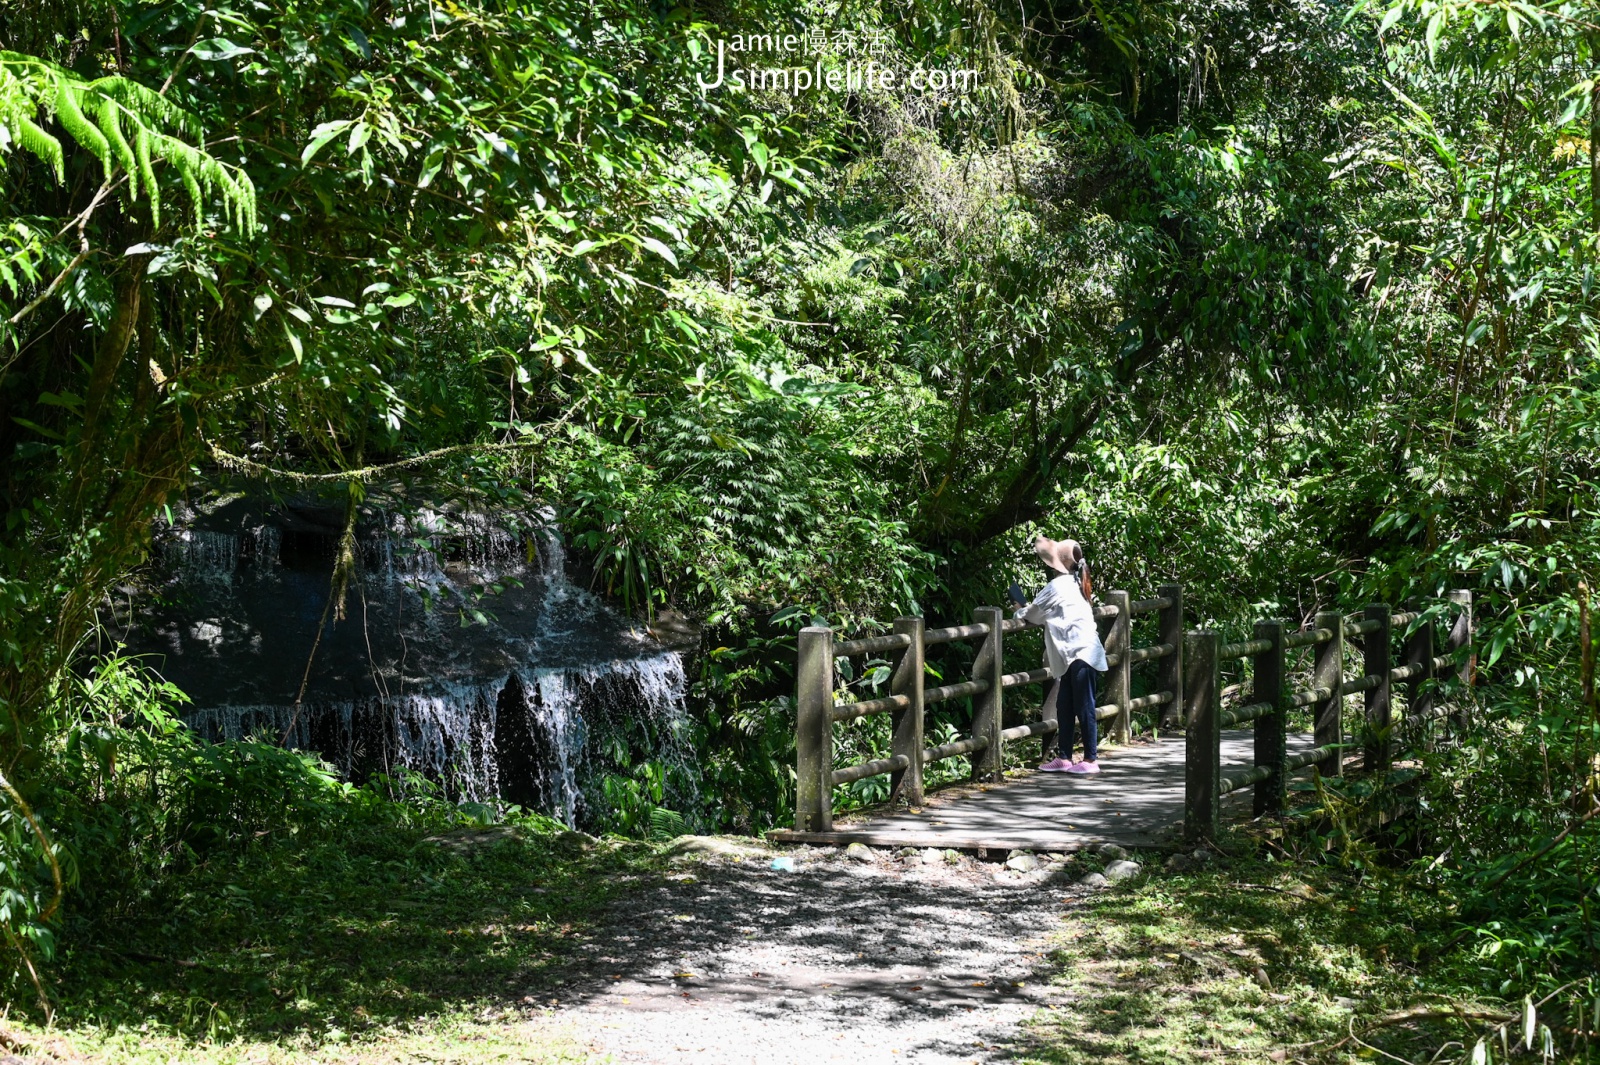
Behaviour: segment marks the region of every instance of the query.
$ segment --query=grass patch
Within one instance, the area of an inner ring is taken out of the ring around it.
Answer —
[[[0,1045],[34,1057],[27,1060],[92,1061],[108,1065],[323,1065],[330,1061],[360,1065],[399,1065],[417,1062],[447,1062],[453,1065],[587,1065],[598,1060],[570,1026],[542,1018],[487,1022],[463,1016],[441,1017],[417,1031],[388,1031],[336,1046],[267,1042],[248,1038],[194,1041],[167,1031],[109,1031],[78,1027],[62,1032],[44,1032],[32,1027],[0,1032]]]
[[[57,1008],[52,1031],[24,1025],[14,1032],[19,1039],[63,1045],[106,1061],[300,1062],[333,1050],[339,1060],[382,1062],[411,1060],[564,1062],[586,1060],[577,1044],[538,1015],[556,1004],[556,973],[582,948],[592,923],[610,899],[660,868],[655,849],[521,826],[407,828],[382,818],[309,840],[256,847],[159,883],[121,912],[70,921],[50,992]]]
[[[1069,913],[1053,951],[1060,1004],[1031,1018],[1016,1052],[1024,1062],[1168,1063],[1202,1061],[1277,1061],[1330,1062],[1385,1060],[1384,1055],[1414,1062],[1463,1059],[1492,1023],[1479,1018],[1426,1018],[1382,1025],[1400,1011],[1428,1004],[1501,1015],[1514,1014],[1521,1006],[1485,998],[1473,990],[1477,971],[1463,951],[1444,958],[1429,957],[1428,944],[1448,941],[1438,905],[1394,879],[1354,875],[1332,867],[1240,858],[1184,874],[1143,876]]]

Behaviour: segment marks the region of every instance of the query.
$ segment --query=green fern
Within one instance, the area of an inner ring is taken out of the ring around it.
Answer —
[[[47,163],[55,174],[58,181],[64,181],[64,157],[61,143],[33,120],[38,108],[32,98],[26,94],[20,81],[6,65],[0,63],[0,151],[5,151],[14,143]]]
[[[121,130],[121,113],[119,105],[108,99],[98,101],[98,125],[110,146],[116,161],[129,175],[130,194],[135,201],[138,196],[138,169],[132,148]],[[111,171],[107,168],[108,177]]]
[[[139,179],[145,186],[149,199],[153,226],[160,227],[160,204],[159,187],[155,178],[151,153],[151,133],[147,127],[139,125],[134,142]]]
[[[142,193],[149,202],[153,225],[160,226],[161,197],[155,164],[164,162],[174,170],[191,199],[196,228],[203,224],[207,202],[216,202],[230,225],[249,233],[257,227],[255,187],[242,169],[225,164],[191,142],[204,138],[197,118],[168,99],[140,84],[113,75],[86,82],[64,69],[31,56],[0,50],[0,155],[15,146],[47,163],[59,183],[65,181],[64,141],[46,130],[37,119],[41,113],[50,114],[74,144],[96,157],[108,183],[120,173],[126,177],[126,196],[135,203]]]
[[[101,131],[88,120],[81,107],[80,96],[83,87],[81,83],[76,85],[66,77],[53,78],[55,116],[58,123],[76,142],[96,156],[108,178],[114,169],[109,142]]]

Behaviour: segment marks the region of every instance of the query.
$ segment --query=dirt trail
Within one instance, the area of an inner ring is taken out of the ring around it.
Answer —
[[[1050,1001],[1045,981],[1047,937],[1085,890],[1072,882],[1085,871],[1077,862],[1042,863],[1037,871],[1018,874],[970,857],[905,858],[878,851],[868,863],[829,849],[793,849],[794,872],[772,870],[768,855],[694,863],[666,883],[643,886],[614,906],[604,929],[582,947],[589,961],[574,963],[563,984],[548,991],[555,1016],[582,1034],[592,1050],[626,1063],[785,1063],[982,1062],[1000,1059],[1019,1022]]]

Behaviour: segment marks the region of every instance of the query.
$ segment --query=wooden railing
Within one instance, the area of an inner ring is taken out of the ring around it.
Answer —
[[[1216,632],[1196,631],[1186,636],[1186,833],[1190,838],[1213,837],[1219,826],[1221,797],[1253,784],[1255,814],[1281,813],[1286,807],[1288,777],[1296,770],[1314,764],[1325,777],[1343,775],[1345,750],[1344,705],[1348,695],[1365,695],[1360,738],[1365,772],[1386,773],[1391,766],[1398,738],[1431,744],[1433,721],[1444,713],[1435,710],[1436,677],[1455,667],[1463,681],[1470,681],[1472,632],[1471,592],[1457,590],[1447,597],[1454,610],[1446,654],[1435,656],[1434,621],[1419,607],[1398,614],[1382,603],[1367,606],[1356,621],[1336,611],[1318,613],[1311,628],[1292,633],[1281,620],[1257,621],[1252,639],[1224,645]],[[1247,724],[1254,726],[1254,763],[1221,773],[1221,730]],[[1252,665],[1247,703],[1225,709],[1220,674],[1221,662],[1247,658]],[[1313,747],[1290,756],[1287,750],[1287,714],[1296,707],[1311,707],[1314,725]],[[1288,692],[1287,653],[1302,647],[1313,648],[1308,687]],[[1345,639],[1362,641],[1362,675],[1347,680],[1344,673]],[[1392,686],[1397,683],[1408,684],[1407,716],[1400,723],[1393,719]],[[1393,635],[1402,632],[1404,664],[1394,665]],[[1449,713],[1464,724],[1467,704],[1463,699]]]
[[[1163,585],[1154,598],[1136,601],[1125,591],[1109,591],[1094,612],[1101,625],[1109,667],[1096,717],[1109,722],[1108,739],[1127,742],[1133,711],[1165,706],[1164,723],[1187,727],[1185,829],[1192,838],[1216,834],[1222,796],[1252,784],[1257,814],[1283,811],[1289,774],[1313,763],[1326,775],[1342,774],[1344,745],[1343,707],[1346,696],[1365,693],[1364,768],[1380,771],[1389,768],[1393,750],[1392,684],[1409,684],[1407,727],[1426,743],[1434,717],[1435,677],[1455,664],[1466,677],[1472,634],[1470,592],[1449,593],[1457,612],[1448,638],[1449,654],[1435,656],[1433,623],[1418,609],[1398,614],[1381,605],[1368,606],[1359,621],[1347,621],[1338,611],[1319,613],[1312,628],[1292,633],[1282,620],[1259,621],[1250,640],[1225,645],[1215,631],[1184,632],[1182,587]],[[1041,721],[1003,728],[1004,691],[1051,681],[1048,669],[1005,672],[1004,634],[1037,627],[993,607],[981,607],[970,625],[926,629],[923,617],[899,617],[890,634],[835,643],[831,628],[802,628],[798,646],[796,829],[811,832],[831,832],[833,788],[877,775],[891,776],[891,797],[919,805],[923,800],[925,767],[945,759],[967,757],[973,780],[999,780],[1006,744],[1040,736],[1042,758],[1051,756],[1059,728],[1053,699],[1046,704]],[[892,715],[891,756],[844,768],[833,765],[833,725],[878,714]],[[835,703],[835,667],[839,657],[893,655],[888,695],[864,701]],[[979,641],[969,679],[926,687],[926,648],[968,639]],[[971,735],[932,747],[925,746],[926,711],[942,701],[973,698]],[[1219,755],[1222,729],[1253,725],[1255,763],[1223,774]],[[1248,702],[1224,709],[1220,673],[1222,662],[1247,657],[1253,666]],[[1313,707],[1314,747],[1291,756],[1287,751],[1287,712],[1301,706]],[[1314,648],[1309,688],[1287,692],[1289,651]],[[1344,679],[1344,640],[1363,638],[1364,670],[1358,678]],[[1155,668],[1154,692],[1133,698],[1131,669],[1144,662]],[[1134,619],[1155,614],[1155,643],[1131,647]],[[1395,629],[1405,632],[1405,665],[1392,665],[1391,640]]]
[[[891,796],[918,805],[923,799],[925,766],[950,758],[968,757],[974,780],[999,780],[1006,744],[1040,736],[1042,757],[1051,753],[1059,727],[1052,700],[1040,721],[1004,729],[1002,719],[1003,693],[1008,689],[1050,682],[1047,668],[1007,674],[1004,662],[1004,634],[1036,627],[1020,619],[1007,619],[1000,608],[977,608],[971,625],[927,629],[921,617],[899,617],[891,634],[835,643],[829,627],[807,627],[800,632],[797,677],[797,765],[796,828],[802,831],[831,831],[832,788],[876,775],[891,775]],[[1183,608],[1181,587],[1173,584],[1160,588],[1155,598],[1135,602],[1126,591],[1111,591],[1094,611],[1101,625],[1109,667],[1096,717],[1110,722],[1109,737],[1123,742],[1129,737],[1132,712],[1152,706],[1183,707]],[[833,765],[833,724],[879,714],[893,715],[890,757],[841,768]],[[875,654],[893,654],[889,695],[865,701],[835,704],[835,658]],[[926,648],[966,639],[980,641],[969,679],[934,687],[925,686]],[[947,700],[973,697],[972,734],[935,747],[924,746],[926,708]],[[1139,663],[1154,663],[1156,692],[1136,699],[1131,696],[1131,669]],[[1134,618],[1156,614],[1156,642],[1146,647],[1131,647]]]

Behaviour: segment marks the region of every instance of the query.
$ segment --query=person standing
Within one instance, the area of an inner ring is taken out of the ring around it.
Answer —
[[[1090,598],[1092,590],[1083,549],[1077,541],[1069,539],[1056,541],[1040,535],[1035,542],[1034,551],[1052,578],[1029,603],[1019,606],[1015,616],[1044,628],[1046,666],[1055,682],[1047,698],[1054,697],[1060,731],[1059,756],[1039,767],[1042,772],[1070,772],[1081,775],[1098,773],[1096,697],[1097,674],[1108,669],[1105,650],[1098,633]],[[1078,731],[1082,731],[1083,759],[1072,758]]]

